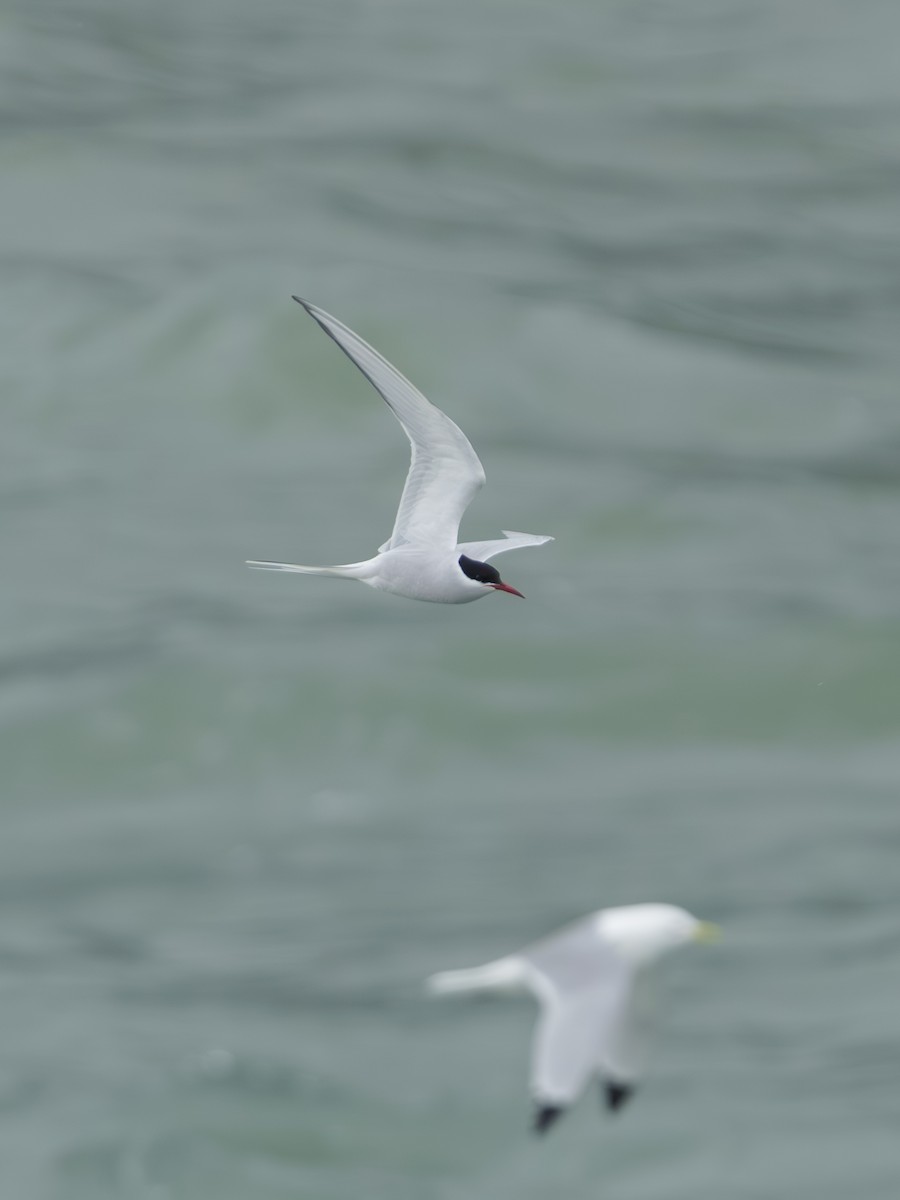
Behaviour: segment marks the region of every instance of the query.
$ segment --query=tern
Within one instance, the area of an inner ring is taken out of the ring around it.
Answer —
[[[619,1110],[632,1094],[643,1069],[645,1031],[642,1018],[650,968],[660,957],[693,941],[713,941],[719,936],[718,926],[697,919],[682,908],[666,904],[640,904],[597,911],[520,952],[472,969],[445,971],[430,977],[426,985],[433,994],[529,992],[538,999],[541,1011],[532,1046],[531,1088],[535,1104],[533,1130],[543,1134],[581,1094],[592,1076],[600,1079],[605,1103],[611,1111]]]
[[[461,517],[485,480],[484,468],[467,438],[451,419],[433,405],[383,356],[340,321],[308,301],[294,295],[295,299],[368,379],[400,422],[411,444],[411,463],[391,536],[371,559],[355,563],[323,567],[250,560],[249,567],[358,580],[377,590],[424,601],[455,604],[468,603],[497,590],[521,597],[522,593],[503,581],[489,560],[499,554],[522,547],[542,545],[553,538],[505,530],[503,539],[456,544]]]

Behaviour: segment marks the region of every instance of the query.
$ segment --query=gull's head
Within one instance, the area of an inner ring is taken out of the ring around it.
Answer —
[[[692,942],[715,941],[720,935],[718,927],[708,922],[699,920],[681,907],[665,904],[642,904],[602,910],[598,915],[598,932],[619,951],[621,955],[637,965],[645,965],[669,952]]]
[[[502,581],[498,571],[488,563],[480,562],[472,559],[462,554],[458,560],[460,569],[465,577],[472,582],[473,586],[484,592],[492,590],[503,591],[523,598],[522,593]]]

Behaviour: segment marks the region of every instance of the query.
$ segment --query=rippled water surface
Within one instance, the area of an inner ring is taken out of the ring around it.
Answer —
[[[2,360],[0,663],[0,1175],[10,1200],[588,1200],[895,1200],[900,1172],[900,923],[898,919],[900,636],[900,210],[900,12],[886,0],[619,0],[615,2],[178,0],[16,0],[0,21]],[[630,1110],[609,1121],[590,1096],[542,1143],[527,1136],[528,1004],[429,1004],[420,989],[427,973],[499,955],[594,907],[650,899],[674,901],[726,926],[726,942],[670,963],[653,1072]],[[507,527],[555,534],[554,544],[504,559],[504,575],[528,595],[455,608],[409,603],[337,581],[249,573],[247,557],[337,563],[367,557],[388,533],[407,461],[405,440],[382,403],[288,295],[307,294],[372,340],[468,431],[489,473],[462,534],[488,538]]]

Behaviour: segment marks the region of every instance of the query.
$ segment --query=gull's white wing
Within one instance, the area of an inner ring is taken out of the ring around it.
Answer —
[[[545,535],[535,535],[503,530],[504,538],[492,540],[459,544],[458,548],[461,553],[478,562],[486,562],[500,553],[524,547],[541,545],[553,540],[553,536]]]
[[[609,1038],[627,1001],[631,972],[625,961],[598,935],[596,916],[582,920],[524,952],[522,956],[531,968],[533,986],[542,1006],[533,1044],[531,1083],[533,1093],[539,1101],[564,1106],[576,1098],[598,1066],[606,1061]]]
[[[405,544],[426,544],[432,548],[451,548],[455,546],[461,517],[485,479],[483,467],[467,438],[452,420],[433,405],[381,355],[344,324],[309,302],[295,296],[295,300],[309,313],[355,364],[385,400],[404,429],[411,443],[411,462],[390,541],[381,549],[393,548]]]
[[[597,1069],[609,1079],[626,1083],[635,1083],[643,1074],[647,1056],[648,1036],[650,1020],[651,996],[649,972],[645,969],[633,973],[625,1001],[618,1009],[610,1025],[607,1038],[598,1048]]]
[[[605,1018],[605,997],[586,992],[574,997],[551,996],[543,1002],[532,1049],[531,1093],[540,1103],[563,1107],[571,1103],[580,1095],[589,1079],[597,1068],[598,1047]]]

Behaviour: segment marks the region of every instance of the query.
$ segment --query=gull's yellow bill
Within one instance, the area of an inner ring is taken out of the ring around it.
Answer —
[[[714,923],[706,921],[699,922],[693,939],[702,943],[714,943],[718,942],[722,939],[723,935],[721,927]]]

